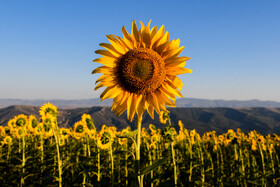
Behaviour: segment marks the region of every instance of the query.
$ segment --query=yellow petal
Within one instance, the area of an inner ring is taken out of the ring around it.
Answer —
[[[179,65],[186,63],[185,62],[190,59],[192,58],[188,57],[169,57],[171,58],[167,58],[164,60],[166,64],[166,66],[172,66],[170,67],[174,66],[178,66],[183,67]]]
[[[115,56],[119,56],[122,54],[116,50],[111,44],[104,43],[100,43],[99,45],[104,48],[106,49]]]
[[[134,38],[136,42],[136,46],[134,47],[138,47],[139,41],[139,34],[135,20],[133,20],[131,34],[132,38]]]
[[[117,38],[118,38],[121,44],[123,45],[125,52],[125,54],[128,50],[133,48],[133,44],[132,46],[131,42],[127,42],[122,38],[118,36],[114,35],[113,36]]]
[[[184,47],[185,46],[182,46],[179,48],[167,51],[165,51],[162,55],[162,56],[165,60],[166,58],[179,56],[179,54],[183,51]]]
[[[107,74],[112,72],[112,68],[106,66],[102,66],[100,67],[99,67],[93,70],[92,73],[92,74],[99,73],[103,73]]]
[[[152,119],[154,119],[154,106],[153,108],[150,104],[147,109],[148,112]]]
[[[174,81],[173,79],[173,84],[180,90],[181,90],[183,86],[183,82],[177,77],[175,77]]]
[[[102,101],[109,98],[113,98],[117,96],[121,91],[121,89],[117,86],[112,86],[107,88],[106,88],[100,96],[101,100]]]
[[[96,91],[97,90],[102,87],[110,87],[115,85],[116,84],[112,81],[105,81],[107,82],[103,81],[101,82],[96,86],[94,90]]]
[[[131,123],[133,119],[137,108],[138,107],[139,99],[138,101],[138,96],[135,94],[133,94],[131,104],[132,107],[130,107],[129,117],[128,118],[130,121]]]
[[[96,81],[95,84],[97,84],[98,82],[108,79],[106,80],[112,81],[114,77],[115,76],[107,75],[109,74],[105,74],[101,75]]]
[[[113,46],[119,53],[124,54],[125,54],[126,51],[125,51],[123,47],[118,40],[111,35],[107,35],[107,38]]]
[[[116,59],[107,57],[101,57],[103,58],[98,58],[93,60],[93,62],[101,63],[102,64],[109,67],[115,67],[116,65]]]
[[[161,91],[161,96],[167,106],[172,107],[176,107],[175,103],[174,103],[175,102],[175,98],[174,97],[173,102],[171,100],[170,102],[170,99],[165,95],[168,95],[169,97],[169,95],[165,93],[165,92],[160,89],[158,90]]]
[[[130,121],[130,117],[129,119],[130,116],[130,112],[132,111],[130,111],[132,107],[132,103],[133,93],[130,93],[129,97],[128,95],[127,104],[127,117]]]
[[[175,75],[177,75],[187,73],[192,73],[192,70],[190,69],[185,68],[181,67],[166,67],[166,74]]]
[[[160,45],[164,43],[169,41],[169,32],[167,31],[162,38],[161,38],[157,44],[158,45]]]
[[[160,111],[156,95],[152,92],[151,92],[147,95],[147,99],[148,103],[156,109],[157,113],[160,113]]]
[[[146,110],[145,105],[145,100],[143,95],[140,95],[138,99],[139,99],[139,103],[136,111],[138,118],[138,119],[142,119],[143,114],[145,111]]]
[[[175,95],[167,90],[163,87],[164,83],[160,88],[160,90],[165,94],[163,95],[168,95],[168,97],[172,99],[173,102],[175,102]]]
[[[114,56],[113,54],[106,50],[96,50],[95,52],[96,54],[100,54],[100,55],[112,58],[118,59],[119,56]]]
[[[183,97],[179,91],[175,88],[175,89],[168,84],[165,84],[163,85],[166,89],[167,90],[171,93],[179,97]]]
[[[165,29],[163,24],[158,31],[159,32],[156,32],[154,36],[152,35],[151,34],[152,38],[151,41],[151,45],[152,45],[157,41],[163,36],[164,36],[164,31]]]

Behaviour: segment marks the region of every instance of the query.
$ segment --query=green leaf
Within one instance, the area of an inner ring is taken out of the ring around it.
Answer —
[[[164,157],[163,159],[160,159],[155,162],[151,165],[143,169],[141,173],[139,174],[138,175],[138,176],[146,174],[150,172],[161,165],[168,160],[168,157]]]
[[[133,130],[135,131],[130,131],[132,132],[128,133],[121,135],[117,135],[118,138],[135,138],[137,134],[137,130]]]

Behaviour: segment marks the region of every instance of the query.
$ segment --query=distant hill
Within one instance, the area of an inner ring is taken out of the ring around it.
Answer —
[[[235,129],[240,128],[246,133],[252,130],[256,130],[263,134],[269,134],[273,133],[280,134],[280,108],[197,108],[185,108],[178,107],[174,108],[170,108],[172,124],[178,129],[178,122],[180,119],[188,130],[196,129],[198,133],[202,133],[214,130],[219,134],[225,132],[229,129]],[[100,130],[103,124],[110,126],[116,126],[119,131],[130,125],[132,129],[136,129],[135,119],[131,124],[128,120],[125,113],[118,117],[113,113],[111,112],[109,107],[92,107],[88,108],[62,109],[58,109],[59,114],[58,117],[58,123],[60,127],[72,127],[74,123],[80,120],[83,113],[87,113],[91,115],[98,130]],[[24,114],[28,115],[32,114],[37,116],[39,119],[39,107],[35,106],[11,106],[0,109],[0,125],[5,126],[7,125],[8,120],[19,114]],[[151,123],[160,128],[165,125],[160,124],[157,115],[155,115],[155,120],[152,120],[149,115],[145,111],[143,118],[143,127],[148,128],[149,124]]]
[[[204,99],[184,98],[177,98],[176,103],[177,107],[186,107],[190,108],[197,107],[207,107],[205,108],[214,107],[225,107],[229,108],[236,107],[240,108],[243,107],[261,107],[276,108],[280,108],[280,102],[271,101],[251,100],[244,101],[236,100],[214,100]],[[108,99],[101,102],[99,98],[95,98],[93,99],[68,100],[55,99],[51,100],[34,100],[12,99],[0,99],[0,108],[3,108],[14,105],[22,105],[37,106],[41,106],[45,103],[49,102],[55,105],[60,108],[78,108],[98,106],[111,106],[112,102],[112,99]]]

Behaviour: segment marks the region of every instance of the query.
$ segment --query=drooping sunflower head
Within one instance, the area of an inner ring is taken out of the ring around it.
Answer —
[[[15,122],[16,122],[14,117],[13,119],[11,119],[9,120],[7,125],[12,129],[12,128],[16,128],[16,126],[17,126]]]
[[[140,120],[146,109],[152,118],[154,118],[154,109],[159,115],[161,111],[166,111],[165,105],[175,107],[175,96],[183,97],[180,92],[183,83],[176,75],[193,72],[190,69],[184,68],[186,61],[190,59],[189,57],[178,57],[184,48],[179,46],[180,40],[173,40],[169,41],[169,33],[165,31],[164,24],[158,31],[156,26],[150,29],[150,21],[146,27],[141,21],[141,27],[139,30],[133,20],[131,34],[128,33],[124,26],[122,27],[123,38],[113,35],[107,35],[110,44],[104,43],[99,44],[106,50],[97,50],[96,53],[104,56],[93,61],[105,65],[95,69],[92,73],[104,73],[96,82],[98,84],[95,89],[96,90],[102,87],[107,87],[101,95],[101,101],[110,98],[114,98],[111,109],[119,116],[126,110],[128,119],[132,122],[135,112]]]
[[[88,129],[91,130],[96,129],[94,123],[93,124],[93,120],[91,116],[92,115],[87,114],[83,114],[81,118],[83,118],[81,120],[86,123]]]
[[[16,127],[23,127],[27,124],[28,120],[27,116],[23,114],[21,114],[19,115],[14,117]]]
[[[40,109],[39,113],[42,118],[44,115],[49,114],[55,117],[57,117],[57,107],[50,103],[45,103],[44,105],[40,107]]]
[[[34,130],[37,126],[38,125],[38,121],[36,117],[34,115],[30,115],[28,119],[28,123],[29,121],[28,125],[28,129],[32,132],[34,132]]]

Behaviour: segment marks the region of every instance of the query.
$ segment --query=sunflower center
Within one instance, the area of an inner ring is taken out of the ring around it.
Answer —
[[[158,53],[151,49],[143,48],[138,48],[129,51],[124,55],[120,59],[117,68],[120,85],[123,89],[133,93],[139,94],[146,94],[155,90],[161,85],[165,78],[166,72],[164,60],[162,58]]]

